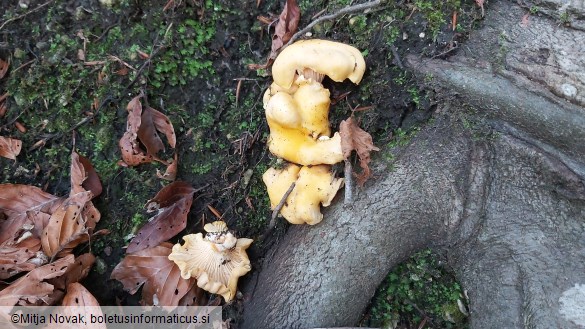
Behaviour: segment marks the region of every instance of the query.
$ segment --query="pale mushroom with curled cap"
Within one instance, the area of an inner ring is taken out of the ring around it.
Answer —
[[[183,237],[184,245],[178,244],[173,246],[172,251],[168,258],[176,263],[181,271],[181,275],[185,280],[193,277],[197,278],[197,286],[209,292],[221,295],[227,303],[233,299],[237,290],[237,280],[251,270],[250,262],[246,250],[254,240],[243,238],[238,239],[232,233],[227,230],[227,225],[222,221],[217,221],[204,226],[207,233],[204,238],[203,233],[190,234]]]
[[[358,84],[361,80],[365,71],[365,61],[360,51],[356,48],[352,46],[337,42],[317,39],[298,41],[285,48],[281,52],[273,63],[272,70],[273,79],[275,83],[283,88],[289,88],[292,86],[297,74],[306,76],[307,69],[319,75],[326,75],[336,82],[341,82],[349,78],[353,83]]]
[[[325,207],[330,205],[338,190],[343,186],[344,180],[341,178],[335,178],[331,171],[331,167],[327,165],[308,166],[300,167],[294,164],[288,164],[285,168],[281,169],[270,168],[263,174],[263,180],[267,187],[272,209],[279,203],[292,183],[295,182],[295,187],[287,198],[285,204],[280,212],[283,217],[292,224],[304,224],[315,225],[322,221],[323,215],[320,210],[321,204]]]

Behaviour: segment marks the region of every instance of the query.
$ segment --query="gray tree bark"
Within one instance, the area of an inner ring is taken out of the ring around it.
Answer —
[[[377,177],[359,194],[350,208],[338,202],[325,211],[325,220],[317,226],[294,226],[266,258],[262,269],[244,290],[249,299],[245,306],[243,328],[300,328],[350,326],[357,322],[379,284],[392,267],[419,249],[430,246],[444,252],[470,298],[470,319],[473,328],[585,328],[585,133],[585,38],[580,30],[559,26],[551,18],[531,16],[527,27],[519,24],[525,11],[511,2],[492,1],[486,19],[486,26],[473,35],[464,52],[449,61],[408,58],[409,66],[420,76],[432,77],[436,88],[450,91],[431,123],[427,125],[398,155],[393,163],[384,164],[378,157]],[[585,17],[584,1],[568,2],[575,17]],[[540,1],[553,4],[565,1]]]

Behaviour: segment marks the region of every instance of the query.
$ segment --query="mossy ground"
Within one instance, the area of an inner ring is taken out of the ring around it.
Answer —
[[[274,159],[264,147],[268,133],[261,102],[262,93],[271,82],[264,70],[250,71],[246,64],[264,62],[270,48],[270,34],[255,17],[280,12],[282,3],[272,1],[231,1],[192,0],[176,1],[180,6],[163,11],[166,1],[113,1],[109,8],[96,1],[54,1],[38,11],[27,13],[42,2],[32,0],[29,9],[19,8],[15,1],[3,1],[0,23],[17,18],[0,29],[0,57],[11,59],[11,70],[0,83],[0,91],[9,91],[8,114],[0,120],[0,134],[23,140],[24,150],[15,162],[0,158],[0,182],[31,184],[57,195],[67,195],[69,187],[69,159],[72,148],[90,159],[104,183],[104,193],[96,200],[103,217],[97,228],[109,228],[112,233],[93,242],[91,248],[101,265],[91,274],[92,290],[104,305],[129,298],[116,283],[108,280],[111,271],[121,258],[126,239],[148,218],[142,206],[166,183],[155,177],[156,169],[165,170],[161,165],[149,164],[128,168],[117,166],[120,155],[117,144],[126,127],[126,104],[142,91],[147,95],[148,103],[168,116],[176,129],[179,161],[178,179],[191,182],[195,187],[207,186],[195,196],[186,232],[200,231],[201,221],[215,218],[206,206],[215,207],[241,236],[261,237],[270,218],[269,201],[260,177]],[[429,118],[434,107],[431,93],[422,89],[402,64],[406,52],[428,56],[448,56],[481,16],[472,1],[414,1],[386,2],[374,11],[343,16],[335,21],[316,25],[311,37],[332,39],[355,45],[365,54],[368,70],[360,86],[325,82],[335,101],[330,112],[333,128],[351,113],[350,108],[373,107],[355,114],[363,127],[373,134],[375,143],[380,146],[395,143],[394,135],[409,131]],[[345,0],[322,1],[299,0],[302,15],[300,27],[304,27],[321,11],[333,12],[357,1]],[[251,252],[257,260],[275,237],[255,244]],[[16,120],[28,129],[24,134],[13,127]],[[450,26],[454,10],[459,14],[456,28]],[[280,222],[274,235],[282,234],[287,225]],[[86,123],[76,127],[87,116],[94,117]]]

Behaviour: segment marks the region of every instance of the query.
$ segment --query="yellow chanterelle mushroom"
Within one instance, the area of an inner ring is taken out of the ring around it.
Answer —
[[[323,40],[306,40],[294,43],[283,50],[274,62],[272,69],[274,82],[265,93],[263,100],[270,132],[268,144],[271,153],[288,161],[303,165],[334,164],[343,160],[340,137],[336,132],[332,138],[328,118],[330,103],[330,93],[321,83],[325,75],[336,81],[343,81],[348,78],[356,84],[360,82],[365,70],[365,62],[361,54],[356,48],[341,43]]]
[[[205,226],[206,233],[205,237],[200,233],[183,236],[184,245],[177,244],[173,246],[172,251],[168,258],[176,263],[181,271],[181,275],[185,280],[193,277],[197,278],[197,286],[209,292],[221,295],[228,302],[233,299],[237,290],[237,280],[251,270],[250,262],[246,252],[253,240],[244,238],[237,239],[233,234],[227,230],[227,225],[222,221],[216,221]]]
[[[305,224],[314,225],[322,221],[323,215],[320,210],[320,205],[329,206],[336,193],[343,185],[344,180],[333,176],[330,166],[326,165],[322,165],[307,167],[300,167],[294,164],[290,164],[282,169],[278,169],[270,168],[263,176],[263,180],[266,185],[271,203],[271,208],[275,208],[283,197],[292,183],[295,182],[295,187],[287,198],[280,214],[292,224]]]

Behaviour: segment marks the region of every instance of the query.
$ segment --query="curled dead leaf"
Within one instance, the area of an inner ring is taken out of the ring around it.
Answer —
[[[0,184],[0,213],[4,213],[7,219],[0,221],[0,244],[8,240],[14,241],[18,240],[23,229],[27,225],[33,225],[33,235],[40,238],[40,234],[51,215],[60,205],[65,200],[43,191],[39,187],[15,184]]]
[[[127,127],[126,131],[119,142],[123,161],[129,166],[135,166],[139,164],[151,162],[154,160],[164,162],[157,157],[157,153],[165,149],[164,145],[158,133],[164,134],[169,145],[174,148],[176,144],[176,138],[172,124],[166,115],[150,107],[143,108],[140,99],[144,96],[141,94],[130,101],[127,107],[128,112]],[[140,144],[145,145],[146,151],[141,148]]]
[[[271,52],[267,60],[266,64],[250,64],[249,69],[264,69],[270,66],[277,56],[280,49],[290,40],[297,30],[300,19],[300,9],[296,1],[297,0],[287,0],[283,9],[279,17],[278,23],[276,25],[274,34],[272,38]]]
[[[168,257],[171,252],[173,244],[164,242],[159,245],[151,248],[144,249],[128,255],[118,264],[111,274],[111,278],[120,281],[123,285],[125,290],[134,295],[143,284],[141,304],[145,305],[154,305],[156,300],[158,305],[163,306],[190,305],[203,305],[203,294],[197,286],[195,278],[187,279],[182,279],[180,269]]]
[[[60,253],[66,253],[78,245],[89,240],[89,234],[86,225],[86,220],[83,216],[83,209],[87,203],[91,200],[92,193],[88,191],[84,191],[73,195],[66,199],[63,203],[51,216],[48,224],[44,229],[41,237],[42,247],[45,254],[52,257]]]
[[[340,126],[341,146],[344,158],[348,159],[354,149],[358,154],[360,165],[362,169],[362,173],[356,175],[358,184],[362,186],[371,175],[371,172],[368,165],[371,160],[370,155],[370,151],[379,151],[378,147],[374,146],[371,135],[359,127],[353,116],[341,122]]]
[[[157,168],[157,177],[168,181],[174,181],[176,178],[178,167],[178,156],[175,152],[173,160],[167,167],[164,173],[161,173]]]
[[[74,262],[74,256],[70,254],[51,263],[34,269],[5,288],[0,293],[0,306],[29,305],[50,305],[52,300],[49,296],[54,292],[55,286],[46,281],[63,275],[67,270],[69,265]]]
[[[193,195],[196,190],[188,183],[179,181],[175,181],[161,189],[154,198],[147,202],[146,208],[152,211],[157,210],[157,212],[138,232],[136,236],[131,242],[127,249],[127,253],[133,253],[143,249],[150,248],[159,244],[173,237],[186,227],[187,217],[189,211],[193,200]]]
[[[0,245],[0,280],[4,280],[9,278],[18,273],[31,271],[35,268],[45,264],[48,260],[46,256],[43,258],[39,253],[41,246],[39,238],[30,237],[18,242],[6,241]]]
[[[82,285],[76,282],[70,283],[67,287],[67,293],[64,297],[62,302],[62,306],[87,306],[96,307],[100,306],[94,296]],[[105,328],[105,324],[103,327]]]
[[[16,156],[18,156],[21,150],[22,146],[22,141],[16,139],[5,137],[0,136],[0,156],[13,160],[16,160]]]

